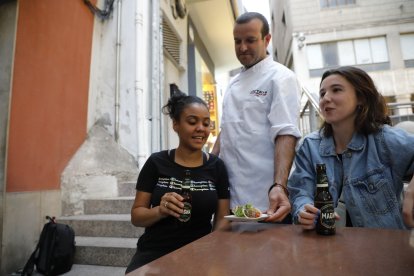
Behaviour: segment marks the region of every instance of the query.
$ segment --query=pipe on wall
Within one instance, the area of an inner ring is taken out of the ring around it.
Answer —
[[[145,28],[147,22],[145,17],[148,9],[148,1],[136,1],[135,24],[135,29],[136,33],[135,40],[136,53],[135,68],[135,86],[137,109],[137,159],[139,171],[142,168],[147,158],[148,142],[148,122],[146,118],[147,110],[147,98],[144,92],[147,91],[146,86],[147,83],[143,81],[148,79],[145,74],[148,62],[146,51],[146,44],[147,39],[145,39],[146,35]]]
[[[151,35],[152,33],[150,49],[151,53],[150,72],[151,76],[150,97],[151,134],[151,152],[156,152],[161,150],[161,136],[162,135],[161,128],[161,111],[160,107],[161,105],[162,85],[163,87],[162,71],[163,67],[161,57],[162,59],[162,40],[160,8],[159,0],[153,0],[151,10]]]
[[[122,3],[121,5],[122,0],[118,0],[117,5],[117,20],[116,43],[116,69],[115,92],[115,127],[114,134],[116,143],[117,142],[119,142],[119,128],[120,118],[119,114],[120,104],[120,68],[121,34],[121,13]]]

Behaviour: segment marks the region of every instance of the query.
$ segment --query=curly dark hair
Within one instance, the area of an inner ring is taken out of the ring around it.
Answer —
[[[201,104],[205,106],[208,111],[208,107],[206,103],[200,98],[196,96],[187,95],[181,91],[176,91],[169,99],[166,105],[163,106],[162,109],[163,114],[168,115],[172,120],[179,121],[183,110],[189,105],[195,103]]]
[[[339,75],[345,78],[355,89],[357,99],[361,102],[357,109],[357,115],[354,122],[356,131],[366,135],[376,132],[385,124],[391,125],[391,122],[384,97],[379,93],[371,77],[364,71],[358,68],[350,66],[345,66],[325,71],[322,77],[320,85],[324,79],[331,75]],[[321,129],[326,137],[333,136],[333,131],[332,127],[328,122],[323,122]]]

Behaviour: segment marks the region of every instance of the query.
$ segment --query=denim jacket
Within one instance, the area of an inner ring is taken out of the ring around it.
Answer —
[[[290,177],[288,183],[293,219],[297,219],[298,212],[303,209],[305,204],[313,204],[314,195],[316,188],[316,164],[325,162],[329,186],[336,207],[342,189],[344,200],[353,225],[357,227],[386,228],[394,228],[405,229],[402,217],[402,203],[403,179],[412,175],[414,171],[414,136],[402,130],[385,125],[378,132],[366,136],[358,133],[354,134],[351,141],[342,155],[342,160],[336,155],[333,137],[324,137],[322,132],[317,131],[306,136],[297,151],[295,161],[295,168]]]

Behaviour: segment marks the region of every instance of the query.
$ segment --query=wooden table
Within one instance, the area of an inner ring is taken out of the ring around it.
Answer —
[[[388,275],[393,276],[414,275],[414,231],[355,228],[338,228],[335,236],[321,236],[312,231],[303,231],[299,226],[263,223],[232,223],[232,231],[216,231],[192,243],[154,261],[128,274],[128,276],[141,275],[206,275],[211,276],[234,275],[332,275]]]

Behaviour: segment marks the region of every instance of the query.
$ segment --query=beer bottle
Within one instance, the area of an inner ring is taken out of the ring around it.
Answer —
[[[320,210],[320,214],[317,221],[316,226],[316,233],[323,235],[332,235],[336,233],[335,226],[335,222],[334,205],[332,197],[329,191],[328,183],[325,164],[317,164],[316,168],[317,188],[314,202],[314,206]]]
[[[192,182],[191,177],[191,171],[189,170],[185,170],[185,175],[181,191],[181,195],[184,199],[183,201],[184,205],[184,209],[183,207],[184,213],[177,219],[182,222],[187,222],[189,221],[191,217],[192,205],[191,186]]]

